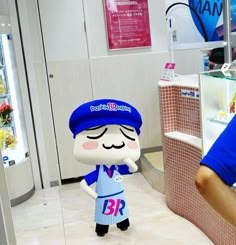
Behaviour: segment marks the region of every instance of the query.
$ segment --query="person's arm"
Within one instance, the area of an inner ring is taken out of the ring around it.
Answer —
[[[236,227],[236,194],[229,186],[224,183],[221,179],[214,171],[207,167],[202,165],[198,170],[196,174],[196,178],[195,182],[196,186],[200,193],[214,210],[218,213],[226,220],[234,226]]]

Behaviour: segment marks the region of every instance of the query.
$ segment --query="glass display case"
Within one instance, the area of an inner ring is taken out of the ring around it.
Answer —
[[[5,167],[8,167],[17,164],[21,163],[25,158],[29,157],[29,155],[26,137],[26,131],[25,127],[20,95],[20,91],[17,85],[17,78],[16,67],[14,63],[14,59],[12,47],[11,34],[2,34],[0,37],[0,148],[2,151],[3,159]]]
[[[11,33],[6,33],[0,32],[0,149],[2,153],[3,164],[5,168],[5,173],[6,173],[9,195],[13,206],[24,201],[30,197],[34,191],[34,184],[31,165],[25,122],[24,112],[22,104],[21,89],[20,90],[18,75],[13,43]]]
[[[214,142],[221,133],[225,128],[236,112],[236,71],[233,70],[226,73],[224,73],[220,70],[211,70],[213,71],[203,72],[199,74],[200,87],[201,103],[201,113],[202,143],[203,145],[202,152],[204,156],[208,151]]]
[[[15,159],[10,159],[8,152],[9,148],[10,149],[16,148],[16,134],[14,122],[14,117],[10,91],[9,84],[8,73],[11,79],[11,75],[9,73],[9,69],[11,66],[11,64],[8,65],[6,64],[8,60],[5,56],[9,49],[5,47],[7,42],[5,42],[9,39],[9,35],[3,35],[3,33],[0,37],[0,148],[4,156],[4,166],[14,165],[16,163]]]

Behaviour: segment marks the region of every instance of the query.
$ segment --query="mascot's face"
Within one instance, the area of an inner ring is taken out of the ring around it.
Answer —
[[[138,160],[140,156],[140,147],[137,133],[133,127],[124,125],[104,125],[106,126],[101,126],[90,128],[78,134],[75,139],[74,148],[74,155],[76,159],[80,162],[87,164],[123,164],[123,159],[128,158],[134,161]]]

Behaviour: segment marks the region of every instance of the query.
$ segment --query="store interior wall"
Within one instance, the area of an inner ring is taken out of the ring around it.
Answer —
[[[84,79],[82,75],[71,71],[69,75],[78,81],[78,89],[84,90],[83,93],[88,99],[106,97],[117,98],[126,100],[136,106],[141,113],[143,118],[143,124],[141,138],[140,137],[141,148],[149,148],[162,145],[161,134],[158,91],[157,84],[163,72],[164,64],[170,60],[170,55],[168,49],[168,39],[165,16],[165,1],[149,0],[149,13],[151,29],[152,47],[148,48],[113,51],[107,51],[106,32],[102,0],[87,0],[82,2],[84,7],[86,24],[90,73],[88,82],[88,73]],[[47,61],[50,68],[46,74],[40,32],[40,26],[37,17],[37,0],[18,0],[21,12],[21,19],[24,24],[22,29],[24,37],[25,47],[27,46],[28,66],[30,77],[30,89],[37,127],[39,128],[40,135],[38,143],[39,148],[41,147],[40,157],[44,157],[41,161],[42,166],[48,174],[49,182],[58,179],[57,164],[57,152],[53,125],[52,114],[57,110],[62,110],[62,108],[56,108],[55,102],[51,112],[50,103],[50,97],[47,76],[51,71],[57,77],[63,76],[67,66],[69,70],[73,66],[74,62],[81,61],[78,57],[69,56],[71,50],[76,52],[78,48],[76,41],[69,48],[66,46],[57,54],[54,52],[57,42],[51,42],[51,47],[47,53]],[[200,50],[180,50],[175,52],[176,73],[184,75],[197,73],[202,70],[202,55]],[[50,5],[47,0],[47,7],[56,9],[58,6],[66,8],[68,4],[77,6],[76,1],[72,0],[69,2],[65,0],[51,0]],[[71,37],[63,35],[70,26],[60,26],[60,30],[61,40]],[[68,100],[75,95],[67,93]],[[65,127],[60,129],[62,132],[69,129]],[[80,19],[74,16],[74,20],[80,22]],[[64,19],[66,15],[56,17]],[[78,97],[78,106],[82,100]],[[78,25],[79,28],[84,28],[84,25]],[[72,150],[66,154],[72,155]],[[23,14],[25,8],[27,13]],[[71,147],[73,140],[71,136]],[[28,19],[23,16],[28,15]],[[64,117],[68,118],[67,113]],[[68,82],[64,79],[64,83]],[[56,129],[56,134],[59,129]]]
[[[45,64],[43,47],[42,45],[39,22],[37,16],[38,16],[37,1],[25,0],[18,0],[17,3],[21,28],[23,45],[29,86],[31,102],[33,109],[33,114],[38,151],[40,162],[40,168],[42,175],[43,188],[50,187],[52,181],[58,181],[60,178],[59,173],[56,143],[54,131],[51,106],[50,101],[50,97]]]
[[[0,12],[0,16],[8,15],[8,5],[6,0],[0,0],[0,7],[1,5]]]
[[[161,145],[161,135],[159,111],[159,102],[157,90],[157,84],[163,72],[164,64],[170,60],[170,55],[168,51],[168,37],[165,13],[165,1],[161,1],[149,0],[149,14],[152,43],[152,47],[149,48],[117,51],[108,51],[107,46],[105,21],[103,11],[103,2],[99,1],[88,0],[84,1],[85,13],[88,41],[88,45],[91,63],[91,76],[94,95],[95,98],[107,96],[107,94],[112,97],[124,99],[134,104],[141,112],[144,121],[140,138],[141,144],[141,148],[149,148]],[[175,61],[177,64],[176,73],[183,74],[193,74],[201,71],[202,65],[202,53],[198,50],[175,51]],[[195,61],[190,60],[191,56]]]
[[[161,145],[161,138],[159,116],[159,103],[157,93],[157,83],[161,75],[163,66],[168,60],[168,43],[166,39],[167,35],[165,16],[165,1],[149,1],[149,13],[152,44],[150,48],[135,49],[115,51],[108,51],[107,45],[103,1],[96,1],[96,5],[92,0],[84,1],[88,41],[88,45],[91,63],[91,76],[94,95],[95,98],[108,96],[116,98],[120,98],[128,101],[136,106],[142,114],[143,120],[142,132],[140,138],[141,148],[147,148]]]

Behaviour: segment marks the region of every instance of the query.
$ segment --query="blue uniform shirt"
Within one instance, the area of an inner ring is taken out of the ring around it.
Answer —
[[[99,166],[101,165],[97,165],[95,170],[92,172],[91,172],[84,176],[84,178],[88,185],[92,185],[93,183],[97,182],[99,171]],[[116,165],[117,166],[118,170],[118,171],[121,175],[132,174],[129,170],[127,165],[123,164],[125,165]],[[115,164],[114,166],[113,164],[110,168],[112,172],[112,175],[114,171],[116,167],[115,168]],[[104,164],[104,171],[107,171],[108,169]]]

